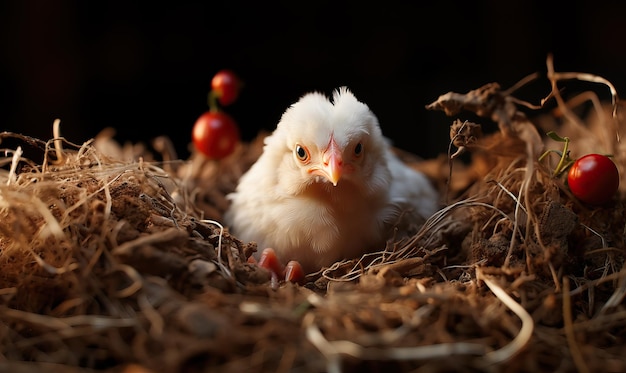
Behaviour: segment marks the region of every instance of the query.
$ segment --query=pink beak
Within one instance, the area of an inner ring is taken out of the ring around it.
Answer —
[[[341,150],[332,136],[328,148],[324,152],[322,156],[323,166],[322,170],[326,178],[335,186],[336,186],[343,173],[343,163],[342,154]]]

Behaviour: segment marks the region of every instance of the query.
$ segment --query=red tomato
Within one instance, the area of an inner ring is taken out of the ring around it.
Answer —
[[[239,141],[239,129],[234,119],[224,112],[218,111],[211,111],[209,110],[200,116],[194,125],[192,132],[192,140],[195,148],[207,157],[213,159],[221,159],[231,154]]]
[[[216,95],[220,104],[226,106],[231,104],[238,98],[242,84],[242,83],[236,74],[232,70],[224,69],[216,73],[211,82],[211,88]]]
[[[580,200],[586,203],[596,205],[603,204],[611,200],[618,189],[619,185],[619,173],[615,164],[609,157],[598,154],[587,154],[574,162],[568,173],[568,185],[573,194]]]

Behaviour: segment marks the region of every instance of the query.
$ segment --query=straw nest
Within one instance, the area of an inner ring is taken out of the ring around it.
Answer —
[[[108,131],[83,144],[73,144],[61,137],[57,120],[53,140],[44,141],[13,133],[1,133],[2,141],[18,144],[6,149],[0,176],[0,368],[18,372],[44,369],[49,372],[157,372],[246,371],[253,372],[460,371],[626,371],[626,311],[623,300],[626,293],[624,196],[626,190],[624,148],[618,139],[619,125],[624,123],[615,89],[608,81],[591,74],[555,72],[549,57],[547,76],[551,93],[535,106],[513,96],[525,84],[543,80],[534,74],[506,91],[494,82],[464,94],[450,92],[426,107],[452,116],[450,152],[428,161],[400,152],[406,162],[428,174],[439,187],[446,206],[408,236],[395,237],[376,253],[337,263],[307,277],[306,284],[270,283],[266,271],[246,262],[256,248],[254,243],[241,242],[218,223],[227,204],[225,195],[234,189],[238,178],[260,155],[263,137],[241,146],[231,157],[216,163],[194,154],[189,160],[177,160],[166,137],[157,139],[150,150],[140,144],[116,144]],[[549,130],[570,138],[572,158],[590,152],[612,154],[623,178],[619,192],[610,204],[597,207],[584,206],[571,196],[562,177],[554,176],[555,156],[539,158],[546,149],[559,149],[561,145],[543,135]],[[576,95],[563,95],[560,89],[574,80],[589,88]],[[23,156],[26,149],[42,155],[36,160]],[[485,122],[460,120],[466,112]],[[498,129],[485,131],[483,123],[496,123]]]

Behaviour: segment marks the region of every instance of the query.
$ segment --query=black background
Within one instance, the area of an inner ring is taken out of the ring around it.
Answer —
[[[187,157],[191,128],[196,118],[207,109],[206,99],[212,75],[223,67],[236,70],[246,84],[239,101],[225,109],[239,122],[245,140],[253,138],[260,129],[273,129],[285,108],[307,91],[318,90],[327,93],[345,84],[378,115],[384,132],[398,146],[427,158],[447,151],[449,118],[440,112],[429,112],[423,107],[448,91],[465,92],[489,82],[499,82],[505,89],[532,72],[545,72],[547,53],[553,53],[556,71],[581,71],[601,75],[614,83],[619,91],[626,90],[626,2],[574,1],[561,4],[545,1],[380,1],[367,4],[363,1],[301,1],[255,2],[227,1],[184,2],[70,1],[3,1],[0,16],[0,128],[44,139],[52,138],[52,120],[60,117],[63,136],[79,144],[96,135],[104,127],[115,127],[118,141],[148,142],[155,136],[166,135],[173,139],[181,158]],[[536,103],[550,90],[547,81],[541,80],[519,94]]]

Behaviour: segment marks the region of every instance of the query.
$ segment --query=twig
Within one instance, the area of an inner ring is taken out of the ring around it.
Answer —
[[[612,115],[616,128],[616,141],[620,143],[620,137],[616,121],[617,119],[617,108],[618,96],[615,87],[607,79],[592,74],[573,72],[555,72],[553,61],[553,56],[549,54],[546,61],[548,71],[547,75],[551,83],[552,89],[550,95],[542,100],[542,105],[551,97],[555,98],[560,109],[566,118],[581,129],[586,130],[585,126],[577,116],[572,112],[564,101],[559,91],[557,84],[558,80],[576,79],[591,82],[605,84],[609,89],[611,93],[612,103],[613,108]]]
[[[522,351],[529,342],[533,334],[534,324],[532,317],[528,313],[520,304],[515,301],[499,286],[484,275],[479,266],[476,270],[477,279],[484,281],[485,283],[498,299],[520,318],[522,325],[516,337],[507,345],[495,351],[489,352],[484,356],[485,362],[490,365],[503,363],[511,359]]]
[[[563,300],[562,305],[563,309],[564,329],[568,345],[570,350],[570,354],[572,357],[578,371],[582,373],[588,373],[589,369],[585,363],[582,353],[577,344],[573,326],[571,310],[570,288],[569,279],[566,275],[563,279]]]
[[[133,240],[125,242],[119,246],[113,249],[112,252],[115,255],[129,255],[134,248],[140,246],[154,243],[165,242],[173,240],[182,236],[187,236],[186,232],[180,230],[176,228],[167,228],[169,229],[159,232],[155,232],[150,235],[142,236]]]
[[[55,119],[53,123],[53,128],[54,146],[57,158],[57,163],[61,163],[63,162],[65,157],[64,155],[61,136],[60,129],[60,119]]]
[[[323,354],[327,361],[327,371],[341,373],[341,356],[345,355],[364,360],[380,360],[413,361],[442,358],[450,358],[456,356],[481,356],[489,353],[486,345],[476,343],[467,342],[447,343],[443,343],[431,345],[412,347],[379,348],[375,347],[364,347],[354,342],[345,340],[333,341],[328,341],[315,323],[315,315],[311,312],[304,316],[303,322],[306,332],[307,339]]]
[[[224,228],[222,224],[214,220],[205,219],[207,220],[200,220],[201,222],[216,225],[220,229],[220,233],[218,238],[217,257],[217,263],[220,268],[224,271],[231,280],[234,280],[233,275],[229,269],[222,261],[221,248],[222,250],[222,239],[224,231]]]
[[[7,185],[9,185],[16,182],[17,178],[16,174],[18,163],[23,153],[22,149],[18,146],[16,150],[14,152],[12,158],[11,165],[8,178],[7,179]]]
[[[64,329],[80,326],[90,326],[96,329],[101,330],[111,328],[129,327],[137,324],[137,319],[131,318],[116,318],[98,315],[82,315],[60,318],[23,311],[6,307],[7,306],[0,306],[0,315],[11,319],[18,320],[30,325],[41,328],[60,331]]]

